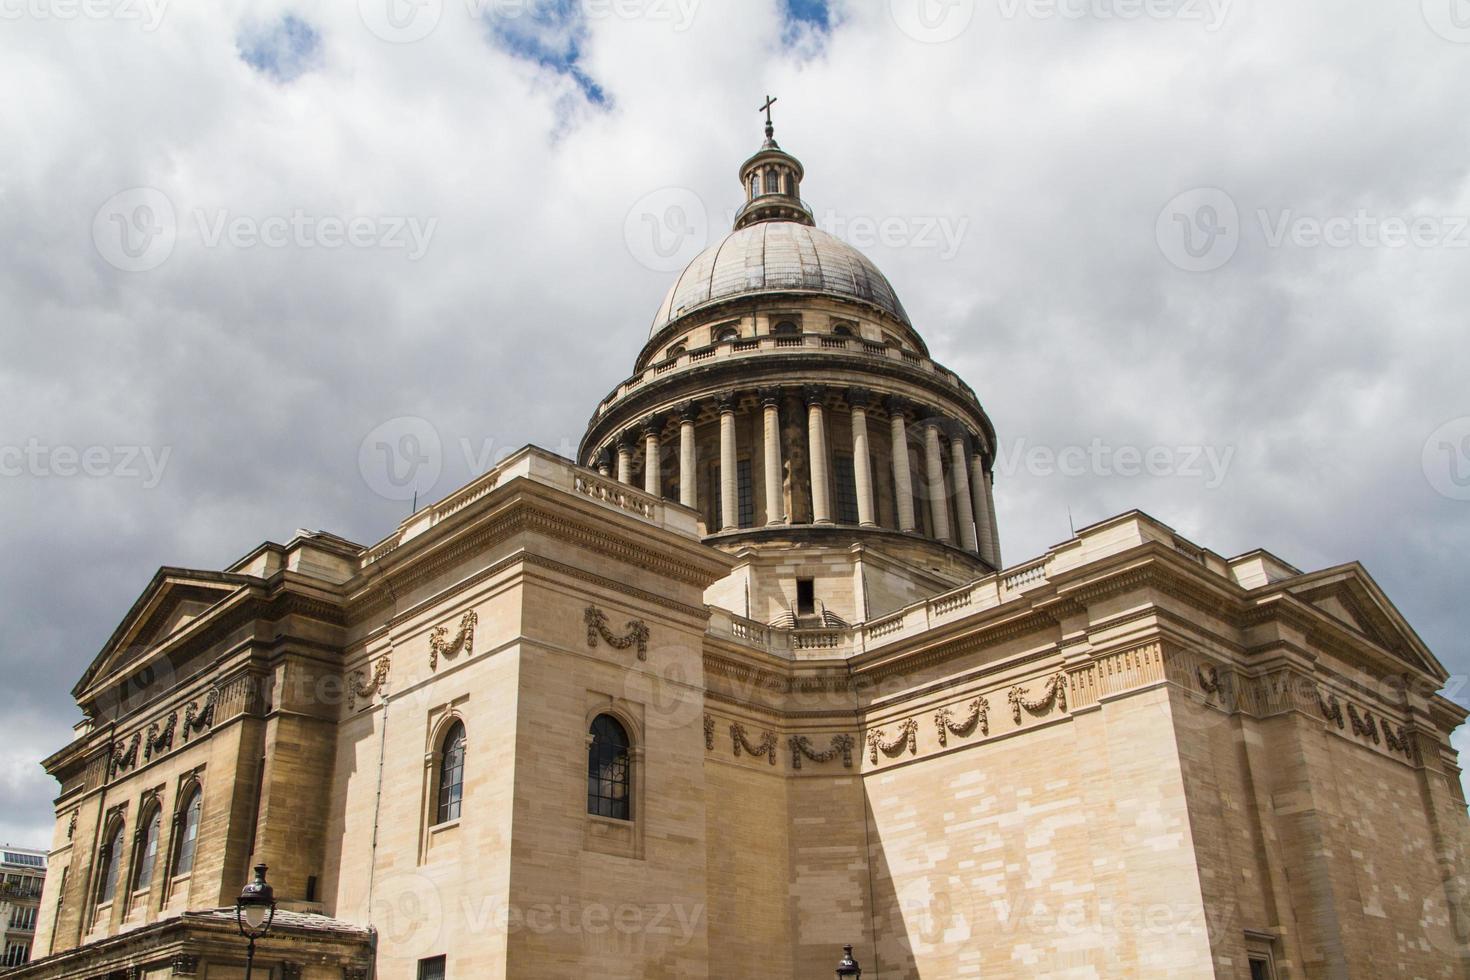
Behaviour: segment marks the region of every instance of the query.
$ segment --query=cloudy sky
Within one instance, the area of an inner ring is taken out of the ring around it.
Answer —
[[[1466,673],[1463,557],[1470,542],[1470,180],[1464,95],[1470,75],[1470,5],[1464,0],[1335,3],[1262,0],[225,0],[0,0],[0,352],[0,670],[0,841],[46,846],[54,788],[37,761],[66,743],[76,714],[67,692],[160,564],[221,568],[257,544],[312,527],[369,543],[385,536],[411,506],[372,452],[385,439],[417,454],[420,501],[439,497],[527,441],[570,454],[598,400],[627,374],[674,269],[725,231],[740,194],[735,169],[761,140],[759,102],[775,93],[778,139],[807,164],[806,195],[824,226],[863,248],[888,274],[937,358],[972,382],[1002,436],[998,512],[1008,563],[1034,556],[1079,526],[1137,506],[1226,556],[1261,546],[1306,569],[1361,559],[1453,673]]]

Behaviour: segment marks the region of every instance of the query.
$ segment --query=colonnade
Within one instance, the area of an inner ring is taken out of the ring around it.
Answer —
[[[992,462],[981,437],[962,423],[910,399],[891,395],[878,398],[866,389],[803,385],[799,392],[805,411],[805,447],[808,454],[811,524],[835,525],[832,495],[832,461],[828,417],[835,395],[849,408],[856,514],[859,527],[878,527],[869,415],[878,404],[887,415],[897,529],[906,533],[921,534],[909,449],[912,439],[921,452],[923,502],[927,503],[930,537],[972,553],[999,569],[1001,559],[994,507]],[[718,417],[718,453],[719,523],[722,528],[739,527],[737,463],[741,447],[737,445],[737,413],[744,393],[730,392],[706,400],[685,402],[671,413],[651,416],[619,434],[594,461],[600,471],[632,486],[636,451],[641,445],[643,490],[658,496],[664,491],[663,437],[677,420],[677,500],[686,507],[699,508],[696,421],[710,410]],[[791,523],[785,511],[780,405],[793,389],[757,388],[754,402],[761,416],[760,432],[764,482],[751,493],[763,492],[768,527]]]

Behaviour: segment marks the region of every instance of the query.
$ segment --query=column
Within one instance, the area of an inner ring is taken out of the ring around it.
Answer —
[[[644,423],[644,489],[646,493],[656,496],[662,496],[661,467],[661,451],[659,435],[659,420],[651,418]]]
[[[886,402],[886,407],[890,414],[891,444],[896,497],[895,504],[900,531],[913,533],[917,527],[914,509],[912,479],[909,462],[904,402],[891,396]]]
[[[934,538],[947,543],[954,543],[950,531],[946,485],[944,480],[939,423],[936,419],[925,422],[926,456],[926,494],[929,501]]]
[[[633,448],[626,436],[620,436],[617,445],[617,479],[619,483],[632,484],[632,470]]]
[[[695,420],[698,408],[691,402],[680,407],[680,454],[679,483],[680,503],[684,506],[697,509],[697,460],[695,438]]]
[[[785,522],[783,502],[783,465],[780,441],[779,389],[767,388],[760,391],[763,414],[763,432],[766,512],[768,525],[778,525]]]
[[[720,460],[719,475],[721,491],[721,530],[738,528],[738,495],[735,405],[733,395],[724,395],[719,401],[720,423]]]
[[[595,468],[600,475],[604,477],[609,477],[611,472],[610,459],[610,454],[608,450],[604,449],[598,453],[595,462]]]
[[[951,428],[950,437],[951,465],[950,472],[954,486],[957,520],[959,524],[959,541],[965,550],[978,553],[978,542],[969,477],[967,438],[958,425]]]
[[[829,478],[829,465],[823,401],[824,390],[816,386],[807,386],[804,391],[808,412],[809,448],[812,488],[813,520],[815,524],[832,524]]]
[[[987,499],[987,480],[983,456],[976,452],[970,459],[970,482],[973,512],[976,520],[976,536],[980,557],[993,567],[998,568],[999,563],[992,549],[991,519]]]
[[[874,501],[866,413],[866,409],[870,396],[868,391],[861,389],[851,389],[848,393],[848,399],[851,409],[851,423],[853,443],[853,461],[859,521],[860,525],[866,527],[876,526]]]
[[[987,473],[986,490],[986,504],[990,527],[991,550],[994,559],[993,564],[996,568],[1002,567],[1002,559],[994,499],[994,473],[993,468]]]

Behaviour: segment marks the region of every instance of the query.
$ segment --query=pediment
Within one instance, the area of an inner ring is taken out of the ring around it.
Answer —
[[[73,690],[73,695],[79,697],[83,691],[146,657],[151,650],[187,627],[211,608],[237,592],[251,581],[250,576],[164,567],[155,575]]]
[[[1442,679],[1448,676],[1443,668],[1387,597],[1363,568],[1357,563],[1303,576],[1289,583],[1288,592],[1348,629],[1391,653],[1411,667]]]

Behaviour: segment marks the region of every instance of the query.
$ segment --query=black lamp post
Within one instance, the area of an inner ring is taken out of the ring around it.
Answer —
[[[860,980],[862,973],[861,967],[853,957],[853,946],[847,943],[844,947],[844,958],[838,965],[836,971],[837,980]]]
[[[252,971],[256,940],[270,931],[276,909],[272,887],[265,880],[267,865],[261,864],[254,868],[254,879],[246,884],[239,895],[236,905],[237,923],[241,934],[248,939],[246,980],[250,980]]]

